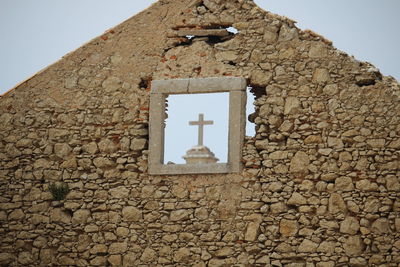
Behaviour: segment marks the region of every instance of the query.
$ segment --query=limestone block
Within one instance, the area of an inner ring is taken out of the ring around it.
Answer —
[[[90,142],[90,143],[83,145],[82,148],[83,151],[89,154],[93,154],[92,155],[97,153],[98,151],[98,147],[96,143],[94,142]]]
[[[297,205],[295,206],[303,205],[307,204],[307,199],[299,193],[296,192],[295,191],[287,202],[288,205]]]
[[[330,261],[326,262],[318,262],[316,265],[316,267],[333,267],[335,266],[335,262],[333,261]]]
[[[117,242],[119,243],[114,243],[110,244],[108,251],[111,254],[121,254],[126,252],[128,247],[127,243],[125,242]]]
[[[365,202],[364,205],[364,212],[370,213],[374,213],[378,212],[381,206],[381,203],[377,198],[373,197],[368,197]]]
[[[340,232],[349,234],[354,235],[357,233],[360,228],[359,221],[354,217],[346,217],[344,221],[340,224]]]
[[[109,191],[110,193],[110,194],[113,198],[122,199],[128,198],[130,192],[129,188],[128,190],[125,186],[121,186],[114,188]]]
[[[90,266],[106,266],[107,262],[107,259],[103,256],[98,256],[94,258],[90,261]],[[74,265],[75,263],[73,264],[65,264],[68,265]]]
[[[272,192],[278,192],[282,191],[283,185],[281,182],[272,182],[268,184],[268,190]]]
[[[25,214],[22,209],[18,209],[13,211],[8,215],[8,219],[9,221],[14,220],[23,220],[25,218]]]
[[[54,258],[54,253],[53,249],[41,249],[39,255],[39,259],[41,264],[48,264],[52,263],[52,262]],[[1,264],[1,259],[0,262]]]
[[[4,211],[0,211],[0,221],[6,221],[7,219],[7,213]]]
[[[135,138],[131,140],[131,144],[130,146],[131,150],[136,151],[140,151],[145,149],[147,144],[147,139],[139,138]]]
[[[349,201],[348,200],[347,205],[348,210],[354,213],[358,213],[360,210],[359,206],[353,201]]]
[[[297,250],[298,253],[312,253],[316,252],[317,248],[318,248],[318,244],[308,239],[304,239],[299,246]]]
[[[288,132],[288,133],[292,132],[293,128],[294,128],[294,124],[290,121],[287,120],[283,121],[283,122],[279,128],[280,131],[283,132]]]
[[[24,266],[28,266],[32,264],[33,262],[33,258],[31,253],[25,251],[20,253],[19,252],[18,259],[18,263],[19,263]]]
[[[122,215],[124,220],[127,221],[134,222],[139,221],[143,218],[142,213],[142,211],[137,208],[131,206],[127,206],[122,209]]]
[[[245,240],[248,241],[253,241],[257,240],[258,234],[259,236],[260,228],[260,223],[258,222],[249,222],[246,229],[245,236]]]
[[[266,56],[264,52],[258,49],[256,49],[252,51],[250,58],[250,62],[259,63],[263,61],[264,61],[264,60]]]
[[[31,146],[33,140],[28,138],[25,138],[18,140],[15,145],[18,148],[26,148]]]
[[[226,261],[223,259],[212,259],[209,261],[207,266],[210,267],[222,267],[226,266]]]
[[[5,266],[9,266],[7,265],[14,261],[14,255],[10,253],[0,252],[0,264]]]
[[[170,243],[174,242],[178,239],[178,235],[174,234],[166,234],[168,235],[164,235],[162,238],[162,240],[168,243]]]
[[[81,234],[77,242],[77,248],[78,252],[80,252],[87,251],[90,245],[92,244],[92,240],[90,236],[85,234]]]
[[[353,159],[351,154],[350,153],[345,151],[346,152],[341,152],[339,155],[339,161],[342,162],[347,161],[351,161]]]
[[[254,86],[259,86],[263,87],[267,86],[272,79],[272,73],[260,70],[253,70],[251,74],[251,84],[256,85]]]
[[[367,142],[367,144],[373,148],[383,148],[385,145],[385,139],[369,139],[365,141]]]
[[[72,149],[68,144],[64,143],[56,143],[54,146],[54,153],[60,158],[64,158],[68,156],[72,151]]]
[[[93,161],[94,166],[96,166],[98,168],[107,168],[113,166],[115,163],[111,160],[107,158],[99,157],[100,158],[95,158]]]
[[[327,53],[327,49],[325,45],[323,43],[319,42],[311,42],[311,44],[309,52],[309,57],[312,58],[321,58],[326,57]]]
[[[386,186],[387,190],[392,191],[400,191],[400,178],[397,177],[393,175],[386,177]]]
[[[335,190],[338,191],[350,191],[354,190],[354,185],[352,179],[353,178],[347,177],[340,177],[335,180]]]
[[[328,137],[328,146],[332,148],[343,148],[344,146],[343,142],[340,138]]]
[[[397,232],[400,232],[400,218],[396,218],[395,221],[395,228]]]
[[[317,68],[314,72],[313,74],[312,81],[316,83],[324,83],[329,81],[330,79],[330,75],[328,70],[326,69]]]
[[[30,221],[33,225],[37,225],[41,223],[45,223],[45,224],[49,223],[50,220],[49,217],[42,215],[37,214],[33,214],[31,218],[30,217]]]
[[[286,237],[294,236],[297,234],[299,227],[299,225],[297,221],[296,220],[292,220],[282,219],[280,222],[280,228],[279,230],[282,235]]]
[[[184,247],[177,250],[174,254],[173,258],[175,262],[179,262],[180,263],[185,262],[189,262],[190,260],[191,253],[189,249]]]
[[[356,165],[355,168],[357,170],[364,171],[368,168],[369,164],[368,158],[364,157],[362,157],[362,158],[358,160]]]
[[[138,255],[132,252],[129,252],[125,254],[123,258],[123,266],[134,266],[135,262],[136,261],[138,256],[136,256]]]
[[[86,226],[85,225],[84,231],[87,233],[92,233],[97,232],[99,231],[99,227],[93,224],[91,224]]]
[[[285,203],[278,202],[276,203],[271,204],[270,208],[271,212],[271,213],[275,214],[282,213],[286,212],[288,209],[288,208]]]
[[[95,255],[100,254],[102,254],[107,253],[108,249],[108,247],[106,245],[102,244],[98,244],[94,245],[90,250],[90,253]]]
[[[256,140],[255,145],[256,148],[260,150],[266,150],[270,147],[269,142],[269,140],[268,139],[265,139],[261,140]]]
[[[373,233],[380,234],[386,234],[391,232],[390,227],[390,222],[388,219],[384,218],[379,218],[373,222],[371,226],[371,230]]]
[[[310,180],[304,180],[299,186],[299,190],[304,191],[311,191],[314,187],[314,183]]]
[[[332,193],[329,199],[329,203],[328,208],[329,212],[333,214],[340,212],[345,212],[347,209],[346,205],[343,199],[340,194],[336,193]]]
[[[113,140],[108,139],[104,139],[98,143],[98,147],[100,151],[100,152],[105,153],[113,153],[117,151],[118,149],[118,148],[117,144],[112,141]]]
[[[274,44],[277,40],[278,39],[278,35],[277,32],[273,32],[273,31],[266,30],[263,37],[263,41],[268,45],[270,44]]]
[[[287,98],[286,99],[284,109],[284,114],[287,115],[291,114],[295,114],[299,113],[299,112],[301,108],[301,103],[299,99],[295,97],[289,97]]]
[[[280,29],[279,34],[279,36],[278,41],[282,42],[285,41],[289,41],[293,40],[298,39],[298,31],[296,28],[292,28],[285,24],[283,24]]]
[[[396,149],[400,149],[400,139],[396,139],[398,140],[395,140],[391,142],[390,143],[388,146],[388,148]]]
[[[71,134],[70,133],[68,130],[60,129],[49,129],[49,139],[54,139],[52,140],[62,138],[67,136]]]
[[[323,143],[322,137],[319,135],[312,135],[308,136],[305,140],[304,138],[304,143],[307,144],[314,144]]]
[[[4,113],[0,115],[0,129],[5,129],[5,126],[7,126],[12,123],[13,115],[9,113]]]
[[[67,77],[65,80],[65,88],[70,89],[75,88],[77,84],[78,80],[78,77],[77,76],[73,76],[71,77]]]
[[[184,187],[180,185],[174,185],[171,190],[171,192],[175,197],[182,198],[186,198],[188,194],[188,192],[187,188]]]
[[[192,211],[188,209],[181,209],[179,210],[175,210],[171,212],[170,216],[170,220],[173,221],[178,221],[185,220],[189,219],[189,218],[192,213]]]
[[[66,224],[70,224],[71,222],[71,216],[63,211],[59,208],[56,208],[50,211],[50,220],[53,222],[58,222]]]
[[[90,218],[91,212],[88,210],[84,209],[80,209],[80,210],[75,211],[72,218],[72,223],[76,225],[77,224],[85,224],[88,220],[89,216]]]
[[[293,247],[289,244],[287,242],[283,242],[281,243],[276,247],[275,251],[284,253],[293,252]]]
[[[288,152],[286,151],[276,151],[269,154],[269,158],[273,160],[280,160],[287,159],[288,155]]]
[[[335,251],[336,243],[332,241],[324,241],[318,246],[317,251],[318,252],[326,254],[333,254]]]
[[[102,83],[102,87],[104,88],[106,92],[112,92],[117,90],[121,88],[122,82],[120,78],[116,77],[109,77]]]
[[[221,257],[224,258],[230,256],[234,254],[234,252],[233,248],[229,247],[224,247],[220,249],[215,252],[215,256],[217,257]]]
[[[141,261],[145,263],[150,263],[154,262],[157,258],[157,256],[156,251],[155,251],[151,248],[147,247],[143,252],[140,258]]]
[[[130,139],[126,137],[122,137],[124,138],[121,138],[120,142],[121,148],[121,150],[125,151],[129,151],[130,147]]]
[[[262,202],[252,201],[250,202],[243,202],[240,204],[240,208],[246,210],[257,210],[263,206],[265,204]],[[225,202],[224,204],[226,205],[227,203]]]
[[[208,218],[208,210],[205,208],[197,208],[195,211],[194,215],[197,219],[202,220],[204,220]]]
[[[108,257],[108,261],[111,265],[112,266],[121,266],[122,262],[122,258],[121,255],[111,255]]]
[[[353,236],[349,236],[343,245],[344,251],[345,249],[345,254],[349,256],[356,256],[362,254],[363,251],[365,246],[363,242],[361,237],[357,235]]]
[[[310,162],[308,155],[304,152],[302,151],[298,151],[292,159],[290,163],[290,172],[296,174],[308,175],[308,169]]]
[[[50,162],[46,159],[42,159],[44,158],[40,159],[39,159],[35,161],[34,166],[33,164],[34,169],[48,168],[52,167],[51,166]]]
[[[79,159],[77,163],[79,167],[81,167],[86,170],[90,169],[90,168],[92,165],[92,161],[88,158],[82,158],[84,159]]]

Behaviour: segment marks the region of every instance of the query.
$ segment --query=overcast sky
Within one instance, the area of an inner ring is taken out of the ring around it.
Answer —
[[[88,41],[151,5],[155,1],[149,0],[0,0],[0,30],[1,34],[0,51],[0,95],[47,66],[57,61],[64,55],[76,49]],[[400,55],[399,45],[400,41],[400,17],[398,13],[400,9],[400,0],[337,0],[333,1],[313,0],[254,0],[259,6],[274,13],[284,15],[297,21],[297,26],[302,29],[310,29],[333,41],[334,46],[363,61],[370,61],[386,75],[391,75],[400,80],[400,71],[399,67]],[[210,118],[206,113],[206,119],[218,120],[218,118]],[[195,136],[193,144],[197,140]],[[193,120],[197,118],[193,115]]]

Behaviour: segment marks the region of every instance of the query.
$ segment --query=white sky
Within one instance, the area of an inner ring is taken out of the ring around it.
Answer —
[[[0,0],[0,31],[1,35],[0,50],[0,95],[47,66],[57,61],[64,55],[74,50],[90,40],[149,6],[155,1],[149,0]],[[391,75],[400,80],[400,51],[399,47],[400,39],[399,29],[400,23],[400,0],[338,0],[332,1],[310,0],[254,0],[262,8],[298,21],[298,27],[304,29],[310,29],[331,40],[335,46],[360,60],[372,62],[384,75]],[[217,121],[219,116],[209,117],[205,111],[206,119]],[[206,136],[208,131],[215,126],[205,126]],[[193,146],[197,140],[194,136]],[[212,150],[219,151],[218,147]]]

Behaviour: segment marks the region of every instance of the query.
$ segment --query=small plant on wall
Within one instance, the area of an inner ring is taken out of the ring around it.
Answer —
[[[69,192],[70,190],[68,184],[62,183],[57,184],[55,183],[51,183],[49,187],[49,191],[50,191],[53,197],[53,200],[57,201],[64,200],[66,196]]]

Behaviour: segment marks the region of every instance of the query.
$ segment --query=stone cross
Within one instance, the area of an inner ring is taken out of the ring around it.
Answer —
[[[198,125],[198,146],[203,146],[203,135],[204,125],[211,125],[215,122],[211,121],[204,121],[204,114],[199,114],[199,120],[197,121],[189,121],[189,125]]]

